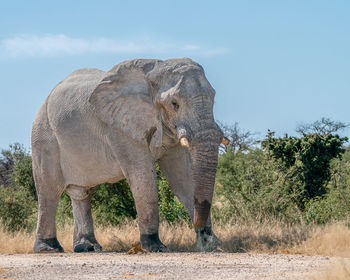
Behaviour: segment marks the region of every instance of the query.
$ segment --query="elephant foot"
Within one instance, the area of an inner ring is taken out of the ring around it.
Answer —
[[[159,239],[158,233],[154,233],[156,234],[141,234],[140,239],[143,250],[144,249],[150,252],[167,252],[168,250],[167,248]]]
[[[100,252],[102,251],[102,247],[101,246],[94,237],[85,237],[85,236],[76,241],[75,241],[73,245],[74,249],[74,252],[80,253],[83,252]]]
[[[220,243],[220,241],[215,235],[212,230],[211,226],[206,226],[200,229],[196,229],[197,238],[196,247],[198,251],[207,251],[205,252],[215,251]]]
[[[58,238],[41,239],[37,238],[34,245],[34,252],[37,253],[59,253],[64,252],[64,250],[61,246],[57,239]]]

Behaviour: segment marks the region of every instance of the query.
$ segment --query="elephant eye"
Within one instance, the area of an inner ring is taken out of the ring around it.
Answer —
[[[174,109],[176,112],[179,108],[179,106],[177,102],[175,101],[177,100],[172,100],[171,102]]]

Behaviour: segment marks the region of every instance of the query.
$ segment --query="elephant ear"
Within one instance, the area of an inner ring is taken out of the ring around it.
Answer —
[[[162,127],[160,113],[152,100],[152,89],[143,72],[136,69],[127,70],[124,68],[111,73],[107,76],[99,83],[90,96],[89,101],[92,104],[100,119],[107,124],[119,130],[124,132],[133,139],[153,147],[160,147],[162,144]]]

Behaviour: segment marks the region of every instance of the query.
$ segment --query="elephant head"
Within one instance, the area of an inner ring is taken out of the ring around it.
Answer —
[[[188,58],[184,59],[160,60],[135,60],[124,62],[112,68],[91,94],[89,101],[95,109],[100,119],[119,130],[126,132],[133,139],[148,146],[152,149],[166,145],[163,140],[167,137],[173,140],[175,144],[180,142],[183,147],[189,150],[192,162],[192,169],[194,184],[194,224],[197,229],[205,226],[210,210],[214,186],[218,155],[218,147],[224,137],[214,120],[213,109],[215,91],[207,80],[202,67]]]

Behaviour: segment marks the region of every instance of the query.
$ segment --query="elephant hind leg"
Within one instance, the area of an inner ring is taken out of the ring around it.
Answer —
[[[64,252],[56,237],[56,226],[55,221],[57,208],[59,201],[61,192],[56,191],[63,188],[55,188],[51,189],[49,188],[45,188],[36,175],[36,186],[38,198],[38,217],[36,233],[36,240],[34,246],[34,252]],[[35,171],[34,176],[35,178]]]
[[[40,110],[37,118],[34,122],[32,132],[32,162],[33,172],[38,200],[38,218],[36,236],[36,240],[34,246],[34,252],[62,252],[63,250],[56,237],[56,232],[55,217],[59,199],[65,187],[65,183],[61,169],[59,148],[57,140],[47,120],[46,108],[44,105]]]
[[[34,246],[34,252],[38,253],[41,252],[62,252],[64,251],[62,247],[58,241],[56,237],[56,231],[55,220],[56,212],[58,204],[58,198],[54,199],[50,199],[50,200],[45,197],[39,195],[38,200],[39,205],[38,214],[38,218],[36,240]]]
[[[70,197],[72,202],[74,221],[74,233],[73,246],[74,252],[102,251],[102,248],[95,238],[92,215],[91,210],[91,199],[94,192],[96,188],[87,189],[79,186],[70,185],[66,190],[67,193]]]
[[[56,235],[56,226],[55,221],[58,202],[64,188],[63,178],[58,160],[55,154],[55,146],[50,144],[45,143],[39,147],[33,146],[33,172],[38,199],[38,218],[36,234],[36,240],[34,246],[34,252],[63,252],[63,249],[57,240]],[[50,149],[47,147],[54,147]]]

